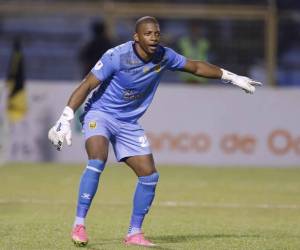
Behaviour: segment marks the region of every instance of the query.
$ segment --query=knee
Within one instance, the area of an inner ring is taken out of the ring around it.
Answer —
[[[140,167],[137,171],[135,170],[134,170],[138,177],[149,176],[158,174],[155,167],[151,167],[151,169],[149,166],[145,166],[141,168]]]
[[[103,153],[103,154],[98,152],[96,153],[88,153],[88,156],[89,160],[97,160],[102,162],[106,162],[107,161],[107,157],[109,157]]]

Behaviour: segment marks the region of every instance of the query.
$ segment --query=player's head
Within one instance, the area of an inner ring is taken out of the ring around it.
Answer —
[[[134,40],[138,45],[146,54],[150,55],[154,53],[160,40],[160,29],[159,24],[156,18],[154,17],[149,16],[145,16],[140,18],[136,21],[135,28]]]

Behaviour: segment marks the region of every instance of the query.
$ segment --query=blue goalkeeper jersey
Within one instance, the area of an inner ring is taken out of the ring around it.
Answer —
[[[186,58],[173,50],[159,45],[153,57],[150,61],[144,61],[137,53],[135,49],[133,40],[122,44],[107,51],[96,64],[91,71],[101,82],[100,86],[95,90],[87,102],[85,107],[85,111],[94,110],[98,110],[109,114],[119,120],[127,122],[136,122],[142,116],[149,106],[152,101],[157,88],[163,73],[167,70],[173,70],[182,69],[186,62]]]

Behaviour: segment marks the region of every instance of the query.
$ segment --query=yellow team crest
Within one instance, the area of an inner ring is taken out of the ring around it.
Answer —
[[[161,71],[161,66],[162,65],[158,64],[153,68],[152,67],[151,72],[153,70],[157,73]],[[143,68],[143,72],[146,73],[148,73],[150,70],[150,68],[146,66]]]
[[[161,65],[159,64],[157,65],[156,65],[154,69],[156,71],[154,72],[158,72],[157,73],[161,71]]]
[[[97,125],[96,121],[90,121],[89,124],[89,128],[91,129],[95,129]]]

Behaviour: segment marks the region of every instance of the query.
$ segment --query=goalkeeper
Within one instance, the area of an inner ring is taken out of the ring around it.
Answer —
[[[108,50],[100,59],[70,96],[68,103],[56,124],[49,130],[48,138],[57,149],[61,151],[64,141],[71,146],[71,134],[70,123],[74,117],[74,113],[85,100],[91,91],[94,91],[86,104],[82,120],[85,143],[88,160],[80,182],[76,215],[71,237],[76,245],[83,246],[87,244],[88,240],[85,225],[85,219],[98,187],[99,179],[105,167],[108,155],[109,142],[111,143],[117,160],[124,162],[132,169],[137,176],[137,183],[133,201],[133,207],[128,231],[123,244],[130,245],[153,246],[154,244],[144,237],[142,230],[143,221],[150,208],[155,195],[155,190],[159,179],[159,175],[155,166],[150,146],[144,131],[138,121],[150,105],[163,73],[167,70],[177,70],[187,72],[196,76],[219,79],[226,83],[230,83],[239,87],[247,93],[254,94],[255,86],[262,84],[246,77],[240,76],[205,62],[188,59],[169,48],[159,44],[160,38],[160,29],[158,21],[154,17],[146,16],[137,20],[133,40]]]

